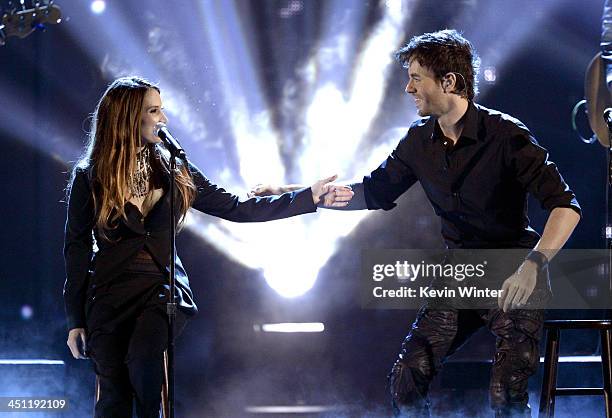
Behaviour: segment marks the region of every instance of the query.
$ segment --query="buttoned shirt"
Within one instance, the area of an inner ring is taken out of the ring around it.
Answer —
[[[435,117],[426,117],[414,122],[396,148],[382,164],[362,181],[367,208],[390,210],[396,206],[395,200],[418,181],[422,186],[435,212],[441,219],[441,233],[448,248],[533,248],[541,236],[529,226],[527,198],[529,192],[539,201],[543,209],[550,211],[558,207],[567,207],[581,213],[579,204],[553,162],[549,160],[547,150],[540,146],[524,124],[509,115],[470,102],[464,116],[462,133],[454,145],[450,139],[445,138]]]

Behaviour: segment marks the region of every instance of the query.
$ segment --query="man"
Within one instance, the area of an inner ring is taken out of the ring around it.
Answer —
[[[429,416],[428,388],[446,358],[459,348],[476,329],[484,325],[497,337],[495,358],[491,369],[490,402],[497,417],[530,416],[526,381],[537,369],[539,362],[538,350],[543,318],[542,310],[516,309],[525,305],[535,287],[539,271],[546,272],[547,261],[564,245],[580,219],[580,208],[575,197],[558,172],[555,165],[547,159],[547,151],[539,146],[527,128],[515,118],[473,103],[479,60],[470,42],[451,29],[414,37],[407,45],[396,53],[398,60],[408,71],[407,93],[413,97],[421,119],[414,122],[391,155],[361,183],[351,185],[354,195],[346,209],[393,209],[398,197],[419,181],[442,223],[442,236],[448,248],[528,248],[533,250],[513,275],[504,281],[498,307],[494,309],[470,310],[444,309],[425,306],[420,310],[389,376],[394,410],[398,416]],[[532,194],[550,214],[541,238],[527,223],[527,193]],[[263,194],[270,189],[264,186],[254,190],[254,194]]]

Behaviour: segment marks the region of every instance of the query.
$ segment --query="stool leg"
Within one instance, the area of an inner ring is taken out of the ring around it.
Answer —
[[[612,364],[611,344],[612,330],[608,329],[604,330],[601,330],[602,360],[603,383],[606,418],[611,418],[612,410],[612,398],[611,393],[612,377],[611,362]]]
[[[168,358],[167,351],[164,351],[163,358],[163,368],[164,378],[162,386],[162,391],[161,395],[162,401],[161,410],[163,418],[169,418],[168,391]]]
[[[547,330],[546,347],[544,361],[544,368],[539,410],[539,417],[553,418],[554,413],[554,401],[557,377],[557,372],[559,349],[559,342],[560,336],[559,329],[555,328],[551,328]]]

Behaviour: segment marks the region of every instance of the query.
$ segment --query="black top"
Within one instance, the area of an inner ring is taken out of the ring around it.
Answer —
[[[442,218],[442,235],[448,248],[509,248],[516,247],[533,248],[540,237],[529,225],[527,214],[527,192],[531,193],[541,204],[543,208],[549,211],[557,207],[570,207],[580,214],[581,210],[575,196],[559,173],[554,163],[548,160],[548,152],[538,144],[528,129],[520,121],[507,115],[470,102],[463,121],[463,132],[455,145],[443,135],[436,118],[428,117],[414,122],[405,136],[387,159],[363,181],[366,204],[369,209],[391,209],[397,205],[393,201],[419,180],[437,215]]]
[[[69,329],[85,327],[85,302],[89,291],[102,288],[120,275],[139,251],[145,248],[149,251],[156,263],[169,271],[170,252],[169,223],[170,197],[168,191],[169,179],[165,177],[165,193],[144,218],[136,206],[130,203],[125,204],[126,219],[121,219],[116,228],[105,232],[109,240],[101,238],[95,222],[90,169],[77,167],[70,189],[65,235],[64,256],[67,277],[64,288],[64,297]],[[191,163],[189,168],[198,191],[192,207],[202,212],[228,220],[239,222],[258,222],[279,219],[316,211],[310,188],[304,189],[274,197],[252,198],[244,201],[212,183]],[[195,314],[197,310],[185,271],[178,256],[176,262],[176,282],[179,307],[188,314]],[[98,250],[94,255],[93,246],[95,237]],[[179,198],[177,193],[176,205],[178,218]]]

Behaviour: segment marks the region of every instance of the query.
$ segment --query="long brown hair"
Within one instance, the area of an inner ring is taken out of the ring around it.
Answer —
[[[116,227],[119,218],[126,218],[124,206],[130,195],[130,175],[135,171],[138,148],[142,145],[141,124],[141,113],[145,95],[150,88],[160,92],[158,87],[145,79],[137,77],[123,77],[117,79],[110,84],[99,101],[93,113],[86,151],[75,167],[88,168],[92,175],[91,181],[94,204],[96,211],[96,226],[101,236],[106,238],[105,231]],[[195,197],[196,188],[186,166],[177,164],[176,181],[177,191],[180,198],[180,221],[182,222]],[[156,164],[165,174],[169,174],[168,154],[158,149],[153,154],[160,164]]]

